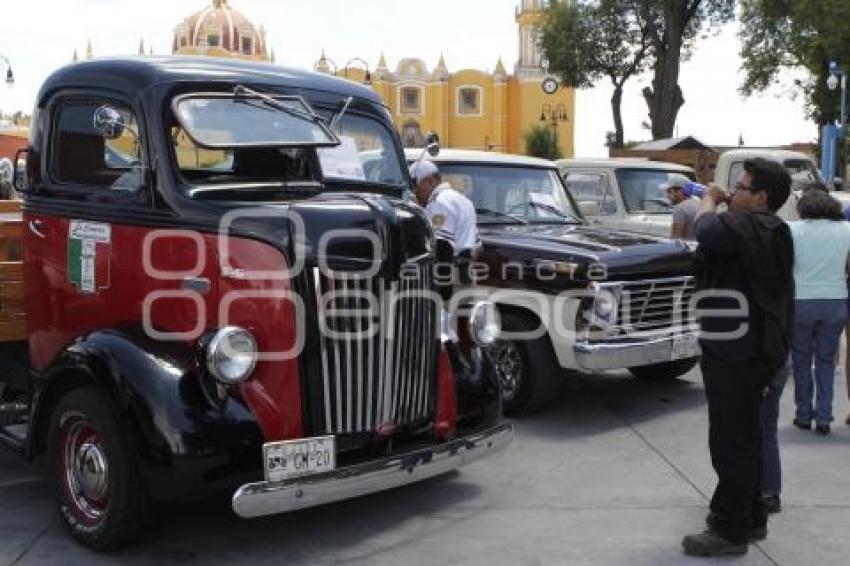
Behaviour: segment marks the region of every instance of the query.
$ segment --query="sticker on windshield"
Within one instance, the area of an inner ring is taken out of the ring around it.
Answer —
[[[341,143],[337,147],[323,148],[319,148],[318,153],[324,178],[343,178],[359,180],[366,180],[365,172],[358,153],[357,144],[354,138],[346,136],[338,136]]]
[[[69,225],[67,267],[68,279],[81,293],[94,293],[101,289],[109,288],[109,261],[111,253],[111,225],[101,223],[72,220]]]

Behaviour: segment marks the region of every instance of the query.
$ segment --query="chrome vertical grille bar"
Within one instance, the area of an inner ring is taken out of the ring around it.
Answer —
[[[364,431],[363,414],[363,399],[364,397],[363,390],[365,383],[363,377],[363,346],[362,342],[364,334],[362,329],[364,320],[359,317],[355,317],[354,324],[356,329],[355,333],[356,349],[356,408],[357,406],[355,427],[357,431]],[[362,292],[367,290],[365,286],[367,280],[354,279],[354,285],[355,289]],[[354,307],[359,313],[361,302],[359,296],[354,298]]]
[[[333,432],[333,426],[331,414],[330,387],[330,382],[327,347],[325,336],[319,336],[321,359],[323,384],[324,406],[326,432]],[[324,317],[323,296],[319,269],[315,267],[313,271],[314,279],[314,288],[318,317]]]
[[[378,425],[382,424],[387,421],[385,419],[384,400],[384,394],[386,379],[386,357],[387,353],[386,342],[386,292],[383,279],[379,279],[378,289],[379,307],[378,351],[378,392],[376,402],[376,413],[375,417]]]
[[[333,346],[335,375],[334,376],[335,396],[336,407],[335,422],[336,426],[335,431],[342,431],[344,424],[344,413],[342,393],[342,376],[339,340],[328,338]],[[339,288],[331,278],[329,281],[328,290],[336,292]],[[328,329],[331,330],[331,324],[326,320]],[[334,299],[334,306],[336,306],[336,299]]]
[[[391,422],[393,418],[393,401],[395,375],[394,366],[395,336],[395,329],[396,297],[398,289],[398,283],[393,281],[390,285],[390,291],[387,301],[387,317],[385,320],[388,327],[388,333],[386,345],[387,356],[386,361],[385,386],[384,397],[385,413],[382,422],[387,423]]]
[[[407,379],[408,385],[404,397],[405,419],[410,422],[414,416],[411,410],[412,405],[411,401],[415,385],[418,378],[413,361],[415,354],[416,347],[415,336],[415,315],[417,282],[415,278],[409,280],[409,291],[408,296],[406,324],[405,357],[405,372],[409,378]]]
[[[374,423],[372,419],[372,409],[375,398],[373,387],[375,370],[374,363],[374,346],[377,333],[366,337],[367,343],[367,354],[366,358],[367,362],[365,368],[367,385],[365,397],[366,407],[365,421],[364,426],[370,430],[374,429]],[[374,282],[370,283],[367,281],[364,287],[369,290],[376,303],[379,302],[378,288]],[[374,318],[370,309],[367,331],[373,327],[374,323]],[[374,305],[375,303],[370,303],[370,305]]]
[[[344,335],[342,339],[345,349],[345,358],[346,366],[345,381],[346,385],[345,396],[345,414],[346,431],[350,433],[353,432],[353,419],[354,415],[353,398],[353,375],[352,352],[352,335],[353,325],[350,317],[340,318],[345,321],[342,325]],[[340,280],[342,284],[343,290],[340,309],[350,309],[351,297],[349,293],[352,289],[353,283],[352,279],[345,278]]]

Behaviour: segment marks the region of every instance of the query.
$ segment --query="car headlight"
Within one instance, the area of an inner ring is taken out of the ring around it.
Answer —
[[[596,316],[604,320],[609,320],[615,309],[616,305],[613,295],[608,294],[602,295],[596,298],[594,306]]]
[[[251,333],[241,327],[229,326],[217,330],[208,343],[206,351],[206,366],[211,375],[219,381],[227,385],[237,384],[247,379],[253,371],[257,360],[257,349],[256,342]]]
[[[474,342],[479,346],[488,346],[494,343],[500,334],[501,326],[498,311],[493,303],[488,301],[480,301],[472,306],[470,313],[470,326],[471,336]]]

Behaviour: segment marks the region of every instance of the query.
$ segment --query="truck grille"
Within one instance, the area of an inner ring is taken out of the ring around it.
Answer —
[[[690,276],[619,283],[621,294],[616,326],[626,333],[652,333],[683,330],[697,327],[690,316],[689,309],[690,302],[695,290],[694,278]]]
[[[328,277],[315,267],[312,274],[320,330],[318,350],[320,355],[322,415],[317,415],[325,434],[362,433],[377,431],[386,426],[406,426],[424,422],[430,418],[435,400],[436,327],[437,305],[427,294],[432,289],[431,272],[426,265],[408,265],[397,280]]]

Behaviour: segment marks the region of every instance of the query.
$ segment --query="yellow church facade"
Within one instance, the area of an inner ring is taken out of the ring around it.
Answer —
[[[513,74],[508,74],[502,61],[497,61],[492,72],[468,69],[450,72],[442,56],[432,71],[422,59],[410,58],[401,59],[394,70],[390,70],[383,55],[373,72],[363,63],[354,68],[347,64],[344,69],[335,68],[333,62],[324,55],[315,64],[316,70],[371,85],[388,106],[406,146],[420,146],[427,131],[436,131],[445,147],[520,153],[525,153],[525,134],[531,127],[540,126],[554,129],[561,152],[566,158],[574,156],[575,94],[573,89],[560,86],[547,72],[540,45],[540,23],[549,2],[545,0],[522,0],[515,14],[519,35],[519,53]]]
[[[534,126],[554,129],[562,155],[566,157],[574,156],[575,94],[573,89],[560,86],[548,73],[540,45],[540,23],[551,0],[521,0],[514,13],[517,25],[519,49],[513,72],[509,74],[500,58],[491,72],[469,69],[451,72],[442,56],[432,70],[422,59],[408,58],[400,59],[391,71],[383,54],[375,68],[356,56],[340,68],[323,53],[314,66],[315,70],[371,85],[388,107],[406,146],[421,146],[427,131],[437,131],[444,147],[516,153],[525,153],[525,134]],[[172,53],[179,55],[204,55],[276,62],[263,25],[257,26],[232,6],[234,0],[211,0],[208,5],[184,19],[174,28]],[[144,54],[144,45],[140,44],[140,54]],[[92,57],[90,45],[86,57]]]

